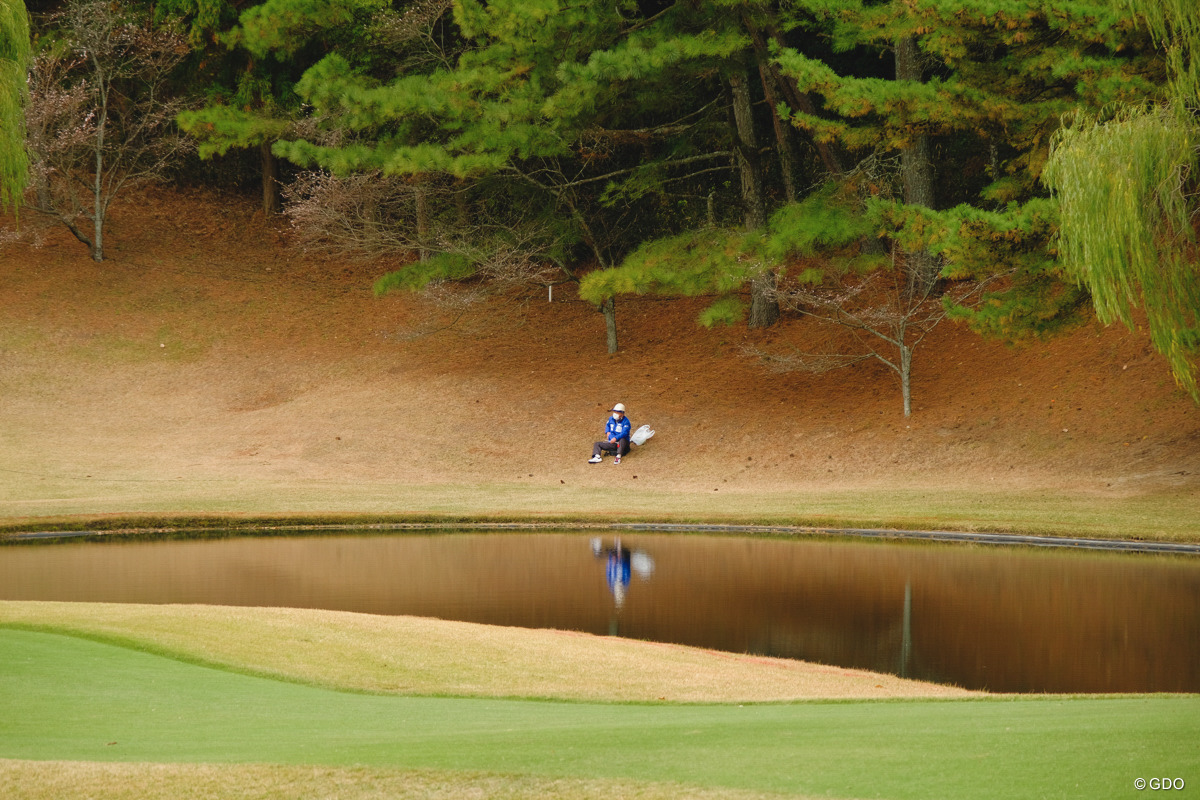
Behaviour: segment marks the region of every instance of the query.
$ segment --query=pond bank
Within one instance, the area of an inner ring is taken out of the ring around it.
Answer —
[[[440,522],[340,523],[248,524],[243,520],[231,520],[227,530],[251,534],[264,534],[353,530],[376,531],[430,531],[434,530],[497,531],[582,530],[597,529],[638,532],[664,532],[722,534],[754,536],[840,537],[930,541],[1021,547],[1043,547],[1140,553],[1200,555],[1200,543],[1091,538],[1004,533],[868,528],[821,528],[781,525],[698,524],[653,522],[625,523],[538,522]],[[105,529],[12,531],[0,533],[0,543],[113,535],[205,533],[226,529],[218,524],[184,526],[135,526]]]

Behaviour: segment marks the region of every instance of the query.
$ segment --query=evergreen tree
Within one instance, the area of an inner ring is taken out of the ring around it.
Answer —
[[[758,237],[727,229],[674,235],[640,249],[615,270],[587,277],[580,291],[588,298],[629,291],[718,295],[714,304],[700,316],[704,325],[735,320],[743,311],[733,293],[746,278],[805,264],[775,291],[789,306],[862,332],[881,344],[866,349],[898,372],[908,413],[912,348],[947,313],[986,331],[1014,337],[1027,330],[1048,331],[1074,318],[1086,295],[1064,280],[1047,246],[1054,231],[1054,207],[1042,194],[1037,180],[1061,114],[1081,102],[1096,108],[1117,98],[1153,95],[1159,63],[1127,18],[1100,4],[1063,3],[1047,8],[1016,0],[1005,3],[939,0],[882,3],[812,2],[795,2],[792,35],[770,38],[772,61],[794,94],[821,96],[819,105],[780,104],[779,114],[859,166],[839,176],[848,191],[840,204],[810,201],[778,210]],[[797,34],[829,37],[834,53],[820,53]],[[844,361],[824,354],[816,362]]]
[[[28,178],[28,162],[25,150],[25,125],[24,112],[28,97],[26,73],[30,56],[29,22],[24,3],[20,0],[0,0],[0,210],[19,207]]]
[[[346,59],[335,54],[310,69],[298,87],[322,129],[337,136],[337,144],[325,144],[317,134],[281,144],[278,149],[294,161],[342,173],[377,170],[386,175],[444,175],[469,181],[490,175],[520,184],[570,221],[561,232],[602,269],[609,266],[654,229],[664,213],[664,185],[685,183],[713,167],[728,170],[729,146],[713,148],[712,130],[731,131],[712,96],[720,75],[711,75],[713,63],[747,47],[744,37],[706,31],[663,39],[659,22],[684,12],[670,9],[656,19],[642,18],[634,4],[561,6],[514,0],[485,6],[467,1],[457,6],[455,20],[468,45],[452,68],[382,82],[356,72]],[[606,317],[610,352],[616,347],[613,297],[598,301]]]
[[[180,114],[180,125],[199,140],[201,157],[223,155],[231,149],[256,150],[260,155],[264,212],[274,213],[280,210],[279,166],[272,145],[300,119],[300,101],[293,86],[306,69],[333,50],[343,53],[360,69],[388,72],[404,61],[396,41],[412,37],[415,24],[443,14],[449,2],[427,2],[410,5],[406,14],[394,12],[385,0],[264,0],[238,11],[243,5],[224,0],[168,0],[158,5],[158,12],[187,20],[194,48],[203,51],[205,108]]]
[[[843,52],[889,56],[896,65],[892,75],[871,74],[867,69],[836,71],[829,64],[785,47],[776,50],[781,71],[824,99],[822,113],[793,112],[793,121],[819,138],[840,142],[853,153],[897,153],[902,157],[891,214],[907,216],[911,230],[925,232],[912,243],[927,253],[939,238],[977,234],[993,241],[1001,237],[1027,254],[1007,280],[1007,288],[992,293],[977,310],[963,309],[958,313],[980,331],[1009,337],[1052,330],[1076,318],[1086,295],[1065,281],[1047,245],[1051,229],[1021,227],[1030,218],[1022,206],[1045,196],[1038,180],[1061,116],[1079,105],[1095,109],[1115,101],[1156,96],[1161,64],[1129,17],[1104,2],[1067,0],[1034,3],[1027,0],[925,0],[870,3],[800,0]],[[981,255],[981,261],[938,264],[943,276],[987,276],[996,272],[984,248],[962,247],[957,256]],[[985,226],[959,208],[960,204],[993,214]],[[931,174],[928,150],[937,149],[939,170]],[[1008,213],[1008,227],[995,213]]]
[[[181,127],[199,141],[199,154],[203,159],[223,154],[234,148],[257,149],[260,155],[262,196],[264,214],[279,212],[278,168],[270,146],[287,122],[275,110],[281,103],[278,97],[291,98],[285,73],[273,59],[256,58],[243,48],[236,47],[236,38],[231,32],[239,20],[239,5],[229,0],[163,0],[155,4],[154,10],[159,19],[174,19],[185,23],[192,51],[189,89],[205,99],[205,109],[182,112],[178,121]]]

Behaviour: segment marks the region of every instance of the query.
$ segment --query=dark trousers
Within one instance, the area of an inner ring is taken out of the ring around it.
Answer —
[[[613,453],[614,451],[617,455],[624,456],[629,452],[630,444],[628,438],[624,438],[614,442],[595,442],[593,452],[593,457],[600,455],[602,451]]]

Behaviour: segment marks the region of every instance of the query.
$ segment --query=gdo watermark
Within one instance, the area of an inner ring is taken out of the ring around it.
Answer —
[[[1160,791],[1183,790],[1185,787],[1185,780],[1181,778],[1173,778],[1157,777],[1152,779],[1137,778],[1134,782],[1135,789],[1139,790],[1149,789],[1153,791]]]

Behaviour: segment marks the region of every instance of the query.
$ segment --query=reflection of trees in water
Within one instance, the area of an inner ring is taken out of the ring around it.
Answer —
[[[894,545],[879,548],[846,543],[726,542],[720,547],[695,539],[677,550],[655,548],[661,559],[670,559],[671,570],[655,579],[652,602],[625,626],[640,638],[659,639],[669,628],[674,641],[742,652],[787,657],[907,675],[916,678],[1003,691],[1196,691],[1200,686],[1200,570],[1194,561],[1139,556]]]
[[[1004,691],[1200,691],[1200,561],[1185,558],[814,540],[795,541],[683,535],[640,535],[595,541],[578,534],[459,534],[449,535],[338,536],[144,543],[78,543],[0,548],[0,599],[283,606],[436,617],[492,624],[588,631],[892,672],[925,679]],[[607,584],[609,550],[616,551],[613,586]]]

